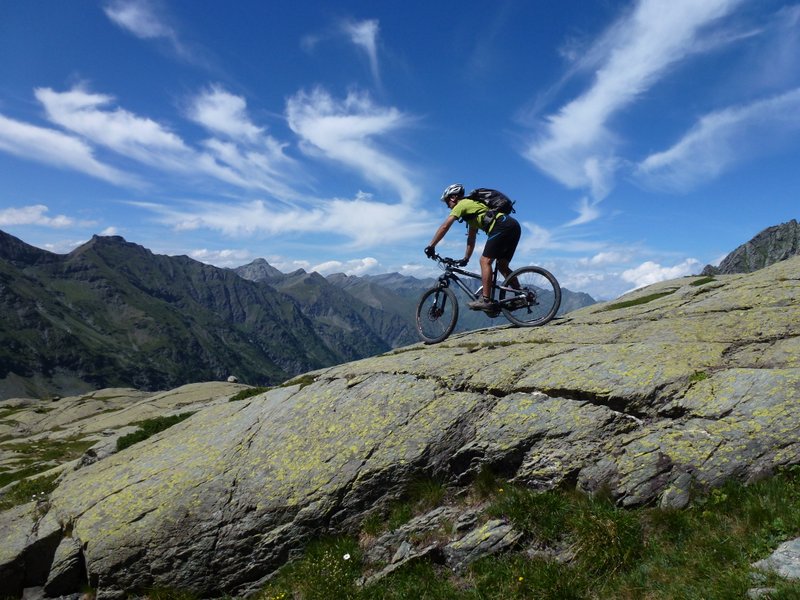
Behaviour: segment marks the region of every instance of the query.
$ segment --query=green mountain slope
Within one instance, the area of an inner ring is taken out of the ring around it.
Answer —
[[[159,256],[117,237],[97,237],[67,255],[55,255],[29,246],[0,231],[0,306],[5,317],[0,324],[0,378],[6,390],[72,392],[103,386],[131,386],[148,390],[169,388],[186,382],[219,379],[234,373],[247,383],[274,384],[306,370],[355,358],[340,353],[317,336],[312,324],[291,299],[268,285],[244,280],[231,272],[182,257]]]

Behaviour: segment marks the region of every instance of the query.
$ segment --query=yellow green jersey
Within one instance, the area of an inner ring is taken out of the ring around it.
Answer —
[[[450,215],[455,217],[460,221],[466,222],[470,228],[475,228],[480,229],[488,233],[494,224],[494,220],[486,229],[483,225],[483,216],[490,210],[485,204],[468,198],[463,198],[451,210]]]

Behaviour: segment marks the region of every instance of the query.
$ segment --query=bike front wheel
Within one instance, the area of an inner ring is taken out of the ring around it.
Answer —
[[[540,267],[532,266],[526,266],[512,272],[506,279],[499,293],[502,312],[509,321],[518,326],[537,326],[545,324],[554,318],[558,311],[561,301],[561,288],[555,277],[548,271]]]
[[[418,332],[423,341],[430,344],[440,342],[447,338],[454,329],[458,316],[458,304],[455,294],[449,288],[437,287],[426,291],[421,297],[416,310],[416,323]]]

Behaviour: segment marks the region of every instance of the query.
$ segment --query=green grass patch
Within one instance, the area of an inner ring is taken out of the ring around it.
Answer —
[[[307,600],[326,600],[356,598],[359,594],[359,589],[356,584],[362,570],[361,552],[357,542],[351,538],[340,537],[320,540],[309,545],[302,558],[284,567],[254,599],[259,600],[278,600],[300,598]]]
[[[45,476],[23,480],[12,487],[4,494],[0,498],[0,511],[6,510],[15,506],[27,503],[33,500],[43,500],[57,487],[55,481],[60,474],[54,474]]]
[[[710,377],[706,372],[702,371],[695,371],[689,378],[690,383],[695,383],[706,380]]]
[[[94,445],[95,441],[81,439],[79,436],[63,439],[53,439],[45,438],[30,442],[10,443],[3,444],[3,449],[16,452],[28,459],[36,461],[50,461],[65,462],[79,457],[90,447]]]
[[[703,277],[699,279],[695,280],[690,283],[691,286],[698,287],[706,284],[712,282],[716,281],[716,279],[712,276],[706,276],[708,277]]]
[[[280,385],[280,387],[289,387],[295,385],[299,385],[301,389],[317,381],[316,375],[306,374],[288,380]]]
[[[405,566],[388,577],[358,591],[358,595],[352,597],[361,600],[388,600],[445,599],[462,597],[458,588],[458,583],[451,578],[451,574],[443,567],[426,562],[417,562]]]
[[[0,474],[0,487],[50,469],[55,466],[80,457],[90,447],[94,445],[94,441],[73,437],[65,439],[56,440],[50,439],[40,439],[35,441],[3,443],[2,450],[18,453],[19,458],[15,460],[16,464]]]
[[[670,290],[668,291],[660,292],[647,295],[625,301],[615,303],[608,306],[603,309],[604,311],[608,311],[632,307],[645,304],[673,294],[677,290]]]
[[[16,407],[11,407],[0,409],[0,421],[4,421],[13,414],[18,413],[24,410],[28,409],[28,407],[22,406],[18,406]]]
[[[691,597],[718,600],[747,597],[747,590],[756,587],[775,587],[770,599],[800,599],[800,583],[785,581],[771,574],[758,584],[751,578],[751,563],[769,555],[782,542],[800,536],[800,467],[747,486],[733,482],[696,499],[690,508],[678,511],[649,507],[622,510],[606,494],[593,497],[566,490],[539,492],[502,482],[488,474],[483,476],[489,516],[505,518],[524,534],[523,547],[541,550],[535,557],[522,551],[480,559],[464,573],[454,573],[445,566],[423,561],[408,565],[371,586],[360,587],[355,583],[373,567],[363,564],[356,541],[343,538],[323,540],[309,546],[302,558],[280,570],[257,599],[321,598],[380,599],[424,598],[429,600],[548,599],[556,600],[613,598],[683,600]],[[470,497],[479,496],[477,478]]]
[[[574,600],[586,598],[587,579],[581,571],[559,563],[542,559],[530,559],[523,555],[515,554],[501,557],[488,557],[480,560],[471,567],[470,572],[474,587],[453,598],[477,599],[508,599],[512,598],[546,600]]]
[[[169,428],[193,415],[195,412],[185,412],[178,415],[159,417],[147,419],[133,424],[140,426],[138,430],[129,434],[120,437],[117,441],[117,450],[119,451],[145,440],[154,435]]]
[[[267,387],[251,387],[253,388],[244,389],[235,394],[229,398],[230,402],[243,400],[263,393],[271,389]]]
[[[546,544],[550,544],[556,541],[567,530],[568,522],[575,512],[566,494],[556,493],[535,493],[530,490],[516,486],[504,485],[496,488],[495,500],[486,511],[489,515],[496,518],[505,518],[518,530]]]
[[[15,481],[27,478],[47,470],[53,466],[51,465],[30,465],[19,469],[6,471],[0,473],[0,487],[3,487]]]

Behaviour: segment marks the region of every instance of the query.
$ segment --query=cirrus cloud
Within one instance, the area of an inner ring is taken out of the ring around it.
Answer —
[[[595,202],[594,210],[586,211],[591,205],[585,202],[581,206],[581,214],[572,224],[584,224],[600,215],[595,204],[605,198],[613,187],[614,176],[622,161],[616,153],[620,141],[610,125],[612,118],[639,98],[677,64],[690,55],[708,50],[714,46],[703,35],[711,25],[732,12],[744,0],[674,0],[666,11],[661,0],[640,0],[631,12],[610,27],[595,45],[585,53],[595,70],[594,81],[588,90],[545,119],[541,134],[528,146],[525,156],[541,170],[569,188],[588,190]]]
[[[137,185],[137,179],[100,161],[95,157],[92,147],[82,140],[55,130],[37,126],[10,119],[0,114],[0,150],[19,157],[62,168],[74,170],[116,184]]]
[[[800,128],[800,87],[772,98],[758,100],[746,105],[723,109],[703,116],[687,134],[669,149],[649,155],[638,165],[636,176],[645,184],[683,191],[692,188],[700,182],[716,177],[724,171],[751,157],[767,153],[794,139]],[[751,143],[755,139],[759,140],[758,144]]]
[[[302,148],[311,155],[318,155],[343,164],[357,171],[366,179],[378,185],[388,185],[395,189],[403,202],[413,203],[421,196],[417,186],[412,183],[409,169],[400,161],[379,146],[377,139],[406,126],[411,118],[394,107],[384,107],[376,105],[367,93],[350,92],[343,100],[337,100],[321,87],[310,92],[301,92],[288,99],[286,111],[289,126],[301,139]]]

